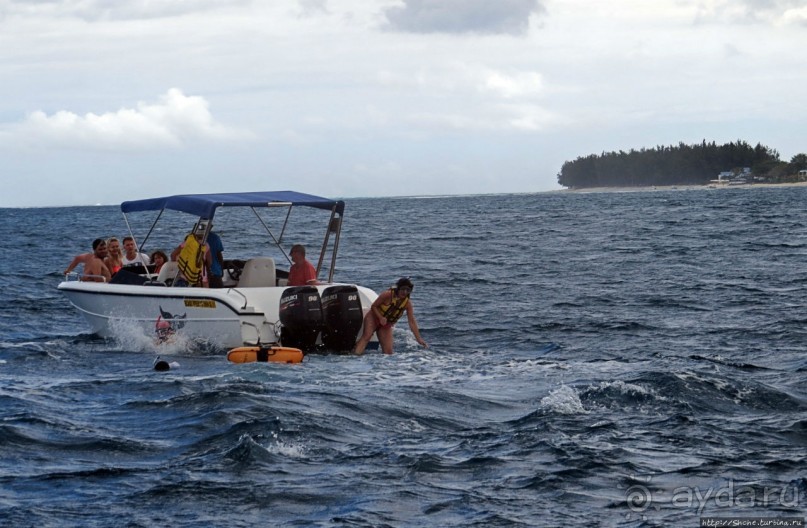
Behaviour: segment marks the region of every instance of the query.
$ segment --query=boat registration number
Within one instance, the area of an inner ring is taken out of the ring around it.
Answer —
[[[186,307],[203,308],[216,308],[216,304],[214,300],[187,299],[184,299],[184,304]]]

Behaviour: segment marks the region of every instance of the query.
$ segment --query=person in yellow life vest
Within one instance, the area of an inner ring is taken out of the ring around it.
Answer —
[[[397,281],[396,286],[380,294],[373,304],[364,319],[364,330],[353,351],[357,355],[363,354],[366,347],[375,332],[376,333],[383,352],[387,354],[393,354],[393,326],[405,311],[409,326],[419,344],[428,349],[428,345],[421,337],[414,313],[414,308],[410,296],[414,285],[409,278],[402,278]]]
[[[171,260],[178,262],[179,274],[175,281],[173,286],[196,286],[209,287],[209,272],[212,262],[212,257],[208,245],[203,242],[203,229],[197,228],[196,232],[190,233],[181,244],[174,249],[171,254]]]

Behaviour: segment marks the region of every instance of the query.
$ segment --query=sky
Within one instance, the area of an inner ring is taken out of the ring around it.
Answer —
[[[807,0],[4,0],[0,2],[0,207],[116,204],[125,200],[184,193],[292,190],[330,197],[396,196],[536,192],[560,189],[556,177],[564,162],[590,154],[682,143],[745,141],[777,149],[783,161],[807,150]]]

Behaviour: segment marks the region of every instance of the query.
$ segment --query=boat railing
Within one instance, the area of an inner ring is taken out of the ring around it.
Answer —
[[[259,328],[259,326],[247,321],[241,321],[242,331],[242,338],[245,343],[254,343],[254,346],[259,346],[267,344],[272,344],[277,345],[280,334],[280,321],[274,322],[264,320]],[[261,340],[261,330],[264,326],[268,326],[270,334],[269,335],[274,334],[275,340],[270,342]],[[244,337],[243,327],[250,327],[255,330],[256,337],[254,341],[249,340]]]
[[[244,300],[244,304],[241,308],[241,309],[245,309],[246,308],[248,303],[248,299],[242,292],[235,288],[229,288],[227,293],[235,293],[241,296]]]
[[[242,321],[241,324],[242,327],[246,326],[251,327],[253,328],[256,334],[256,338],[255,340],[256,346],[259,346],[261,342],[260,337],[260,332],[259,328],[255,325],[251,323],[246,321]],[[245,343],[251,342],[243,338],[243,329],[242,331],[242,338]]]

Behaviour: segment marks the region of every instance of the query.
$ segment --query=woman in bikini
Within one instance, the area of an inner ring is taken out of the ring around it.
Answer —
[[[373,334],[376,333],[383,352],[387,354],[393,354],[393,335],[392,330],[394,325],[401,316],[406,313],[409,326],[419,344],[428,349],[428,345],[421,336],[415,317],[413,304],[410,298],[413,287],[411,280],[407,278],[400,278],[395,286],[380,294],[365,317],[363,334],[357,343],[353,352],[359,356],[363,353]]]
[[[103,261],[113,276],[119,271],[123,265],[121,248],[119,240],[115,237],[111,237],[106,241],[107,249],[107,256]]]

